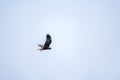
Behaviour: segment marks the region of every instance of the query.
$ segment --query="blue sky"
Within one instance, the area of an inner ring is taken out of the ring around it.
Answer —
[[[14,0],[8,1],[10,0],[0,1],[0,45],[1,43],[0,50],[0,80],[120,80],[120,75],[119,77],[120,71],[120,0],[30,0],[32,1],[26,0]],[[45,40],[47,32],[52,36],[53,43],[51,44],[52,50],[44,51],[41,52],[37,51],[38,47],[37,44],[43,44]]]

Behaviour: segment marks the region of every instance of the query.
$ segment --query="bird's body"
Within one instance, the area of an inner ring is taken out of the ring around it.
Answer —
[[[48,50],[52,48],[49,47],[52,41],[51,37],[48,33],[46,36],[46,40],[44,44],[45,45],[37,45],[41,47],[41,48],[37,50],[39,50],[43,51],[41,50]]]

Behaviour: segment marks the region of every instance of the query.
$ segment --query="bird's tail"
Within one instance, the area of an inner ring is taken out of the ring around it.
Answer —
[[[42,51],[44,49],[36,49]]]
[[[42,48],[45,46],[41,45],[37,45]]]
[[[42,48],[38,49],[36,49],[42,51],[44,46],[42,45],[37,45]]]

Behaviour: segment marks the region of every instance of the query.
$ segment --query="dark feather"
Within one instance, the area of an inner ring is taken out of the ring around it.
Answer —
[[[49,47],[51,43],[52,42],[51,37],[48,33],[46,36],[46,41],[45,41],[43,49],[52,49]]]

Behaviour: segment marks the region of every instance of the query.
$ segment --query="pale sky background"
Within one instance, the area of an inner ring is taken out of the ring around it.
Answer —
[[[120,0],[1,0],[0,3],[0,80],[120,80]],[[53,43],[51,44],[52,50],[49,50],[41,52],[37,51],[38,47],[37,44],[43,44],[45,40],[47,32],[52,36]]]

